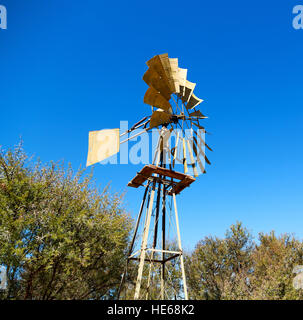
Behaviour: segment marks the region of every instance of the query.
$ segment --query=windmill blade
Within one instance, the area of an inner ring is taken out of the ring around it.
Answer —
[[[153,87],[150,87],[146,92],[144,98],[144,103],[148,104],[155,107],[159,108],[169,113],[172,113],[172,107],[170,103],[162,96],[160,92],[156,91]]]
[[[150,122],[149,129],[153,128],[163,124],[170,123],[171,119],[171,115],[167,113],[160,109],[154,111],[151,117]]]
[[[201,147],[200,144],[198,144],[196,137],[193,137],[194,142],[198,148],[199,154],[201,154],[205,160],[210,166],[211,164],[211,163],[208,159]]]
[[[173,80],[174,89],[174,93],[178,93],[180,92],[179,77],[178,59],[179,58],[169,58],[171,73],[171,77]]]
[[[206,133],[205,129],[206,128],[200,125],[201,124],[194,122],[192,119],[191,123],[198,127],[200,129],[204,131],[204,133]]]
[[[197,98],[193,92],[186,106],[187,109],[192,109],[197,106],[201,103],[203,102],[203,100],[198,98],[198,96]]]
[[[187,163],[186,152],[186,148],[185,139],[183,136],[183,161],[184,169],[184,173],[187,174],[188,170]]]
[[[153,57],[153,58],[146,62],[149,68],[152,68],[156,70],[156,71],[160,76],[162,80],[168,87],[171,93],[175,92],[175,87],[174,80],[172,76],[171,64],[170,63],[167,52],[166,54],[161,54]]]
[[[120,138],[119,134],[120,130],[118,129],[104,129],[106,130],[94,131],[89,132],[89,147],[86,166],[89,166],[101,161],[119,152]]]
[[[170,88],[169,87],[167,82],[162,80],[164,79],[162,77],[154,68],[149,68],[145,73],[143,77],[143,79],[149,86],[154,88],[156,91],[160,92],[163,97],[168,101],[170,100],[170,96],[172,92]]]
[[[197,111],[190,113],[189,112],[189,117],[194,117],[201,118],[205,119],[209,117],[204,116],[201,112],[202,111],[198,110]]]
[[[194,134],[199,138],[201,142],[209,151],[213,151],[214,150],[210,147],[209,146],[202,137],[200,133],[199,132],[199,135],[197,131],[194,131]]]
[[[179,96],[181,99],[183,103],[188,102],[191,96],[196,85],[196,83],[193,83],[187,80],[186,81],[184,90],[183,95],[179,95]]]
[[[206,171],[200,159],[199,154],[198,154],[196,145],[195,145],[193,141],[193,150],[197,160],[198,166],[199,164],[200,169],[203,174],[207,172]]]
[[[180,88],[179,93],[181,97],[184,93],[184,89],[186,84],[187,74],[188,69],[187,71],[187,69],[179,68],[178,67],[179,74],[178,76],[179,80],[179,84]]]
[[[191,161],[192,169],[193,167],[194,176],[197,177],[198,177],[198,174],[195,162],[193,155],[192,148],[191,148],[189,140],[185,140],[187,141],[187,146],[188,148]]]
[[[175,145],[173,157],[173,167],[175,166],[175,162],[177,155],[179,140],[179,131],[177,131],[176,145]]]

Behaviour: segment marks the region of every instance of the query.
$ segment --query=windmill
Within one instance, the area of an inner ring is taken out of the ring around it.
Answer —
[[[144,103],[151,105],[151,115],[146,116],[122,134],[119,129],[111,129],[89,132],[89,149],[87,161],[87,166],[101,161],[119,152],[120,144],[132,139],[153,129],[159,132],[158,143],[154,153],[152,164],[144,166],[127,185],[136,188],[143,186],[145,189],[128,254],[125,271],[122,277],[118,295],[121,296],[126,281],[129,264],[136,263],[137,272],[134,289],[134,299],[151,299],[151,288],[159,295],[153,298],[166,299],[176,296],[174,292],[176,286],[183,289],[182,298],[188,299],[186,280],[184,266],[184,259],[181,242],[179,222],[176,199],[176,195],[195,181],[200,173],[205,173],[205,162],[210,164],[205,152],[205,148],[212,151],[205,141],[205,128],[200,122],[207,118],[197,107],[204,101],[193,94],[196,84],[187,80],[187,70],[179,67],[177,58],[169,58],[167,54],[160,54],[147,61],[148,70],[144,74],[143,79],[149,87],[144,96]],[[177,281],[173,285],[168,265],[177,261],[182,280],[182,285]],[[176,237],[171,241],[169,236],[170,228],[174,228]],[[183,166],[183,173],[174,169],[179,165]],[[138,129],[142,130],[138,133],[134,134]],[[174,142],[170,139],[174,134]],[[159,238],[159,229],[162,234]]]

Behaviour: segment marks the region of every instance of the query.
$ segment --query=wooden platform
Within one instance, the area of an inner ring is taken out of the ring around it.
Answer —
[[[154,179],[158,179],[152,174],[157,174],[162,177],[171,178],[171,180],[165,179],[166,184],[170,184],[171,188],[168,192],[169,195],[172,195],[173,193],[178,194],[184,189],[190,185],[190,184],[196,180],[192,176],[171,170],[165,168],[152,165],[146,165],[128,184],[128,186],[136,188],[143,185],[146,180]],[[175,181],[175,179],[179,181]]]

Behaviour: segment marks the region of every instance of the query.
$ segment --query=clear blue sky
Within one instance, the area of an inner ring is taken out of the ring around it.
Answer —
[[[188,79],[199,84],[194,92],[205,100],[201,111],[210,117],[205,124],[212,135],[206,138],[215,151],[208,154],[212,164],[201,178],[178,197],[183,243],[186,248],[193,248],[196,242],[206,235],[223,236],[230,224],[240,221],[255,234],[272,230],[295,233],[299,238],[303,238],[303,152],[302,148],[303,92],[303,31],[292,28],[292,8],[303,0],[245,2],[241,1],[111,1],[89,0],[84,1],[34,0],[20,1],[0,0],[0,4],[6,5],[8,12],[8,30],[0,30],[0,101],[1,113],[0,144],[5,147],[16,144],[22,134],[26,151],[37,155],[44,161],[64,159],[75,167],[85,166],[88,142],[88,131],[119,127],[119,120],[128,120],[133,124],[151,110],[142,101],[147,87],[141,78],[146,69],[145,61],[157,54],[166,52],[172,57],[179,57],[180,66],[190,69]],[[126,189],[128,182],[142,166],[125,165],[107,166],[96,165],[94,171],[97,182],[104,185],[111,180],[113,191],[127,190],[126,199],[128,209],[135,217],[143,190]]]

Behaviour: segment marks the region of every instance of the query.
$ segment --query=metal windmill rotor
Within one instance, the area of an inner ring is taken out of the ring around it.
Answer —
[[[173,157],[172,164],[173,168],[175,163],[179,149],[182,153],[182,160],[184,167],[184,173],[188,173],[188,166],[187,153],[190,157],[190,163],[193,169],[193,176],[198,177],[197,164],[203,174],[205,171],[204,161],[201,161],[200,156],[209,164],[210,163],[204,151],[204,146],[211,150],[201,135],[201,131],[206,134],[205,127],[201,125],[199,120],[207,119],[197,108],[203,101],[194,94],[196,84],[187,80],[187,69],[178,68],[178,58],[169,58],[167,54],[162,54],[154,57],[147,62],[149,68],[144,75],[143,79],[149,86],[144,97],[144,103],[151,105],[153,113],[150,118],[149,128],[164,126],[172,130],[179,129],[176,135],[176,139],[175,146],[170,147]],[[189,137],[187,131],[191,132]],[[193,156],[195,154],[196,161]]]
[[[152,107],[152,114],[145,117],[134,125],[124,133],[120,133],[120,129],[110,129],[90,132],[89,137],[89,150],[87,162],[87,166],[101,161],[119,152],[120,144],[132,139],[145,132],[147,132],[154,128],[160,128],[164,127],[176,133],[175,145],[170,146],[171,156],[171,164],[174,168],[177,159],[184,165],[184,173],[188,173],[188,165],[191,165],[193,176],[198,177],[197,166],[203,174],[205,171],[205,162],[210,164],[210,162],[205,154],[205,147],[211,151],[202,134],[206,133],[204,126],[199,122],[207,118],[197,107],[204,101],[193,94],[196,84],[187,80],[187,69],[178,68],[178,58],[169,58],[167,54],[160,54],[147,61],[148,69],[142,78],[149,86],[144,96],[144,102]],[[120,141],[123,136],[132,132],[142,127],[142,131],[124,140]]]

